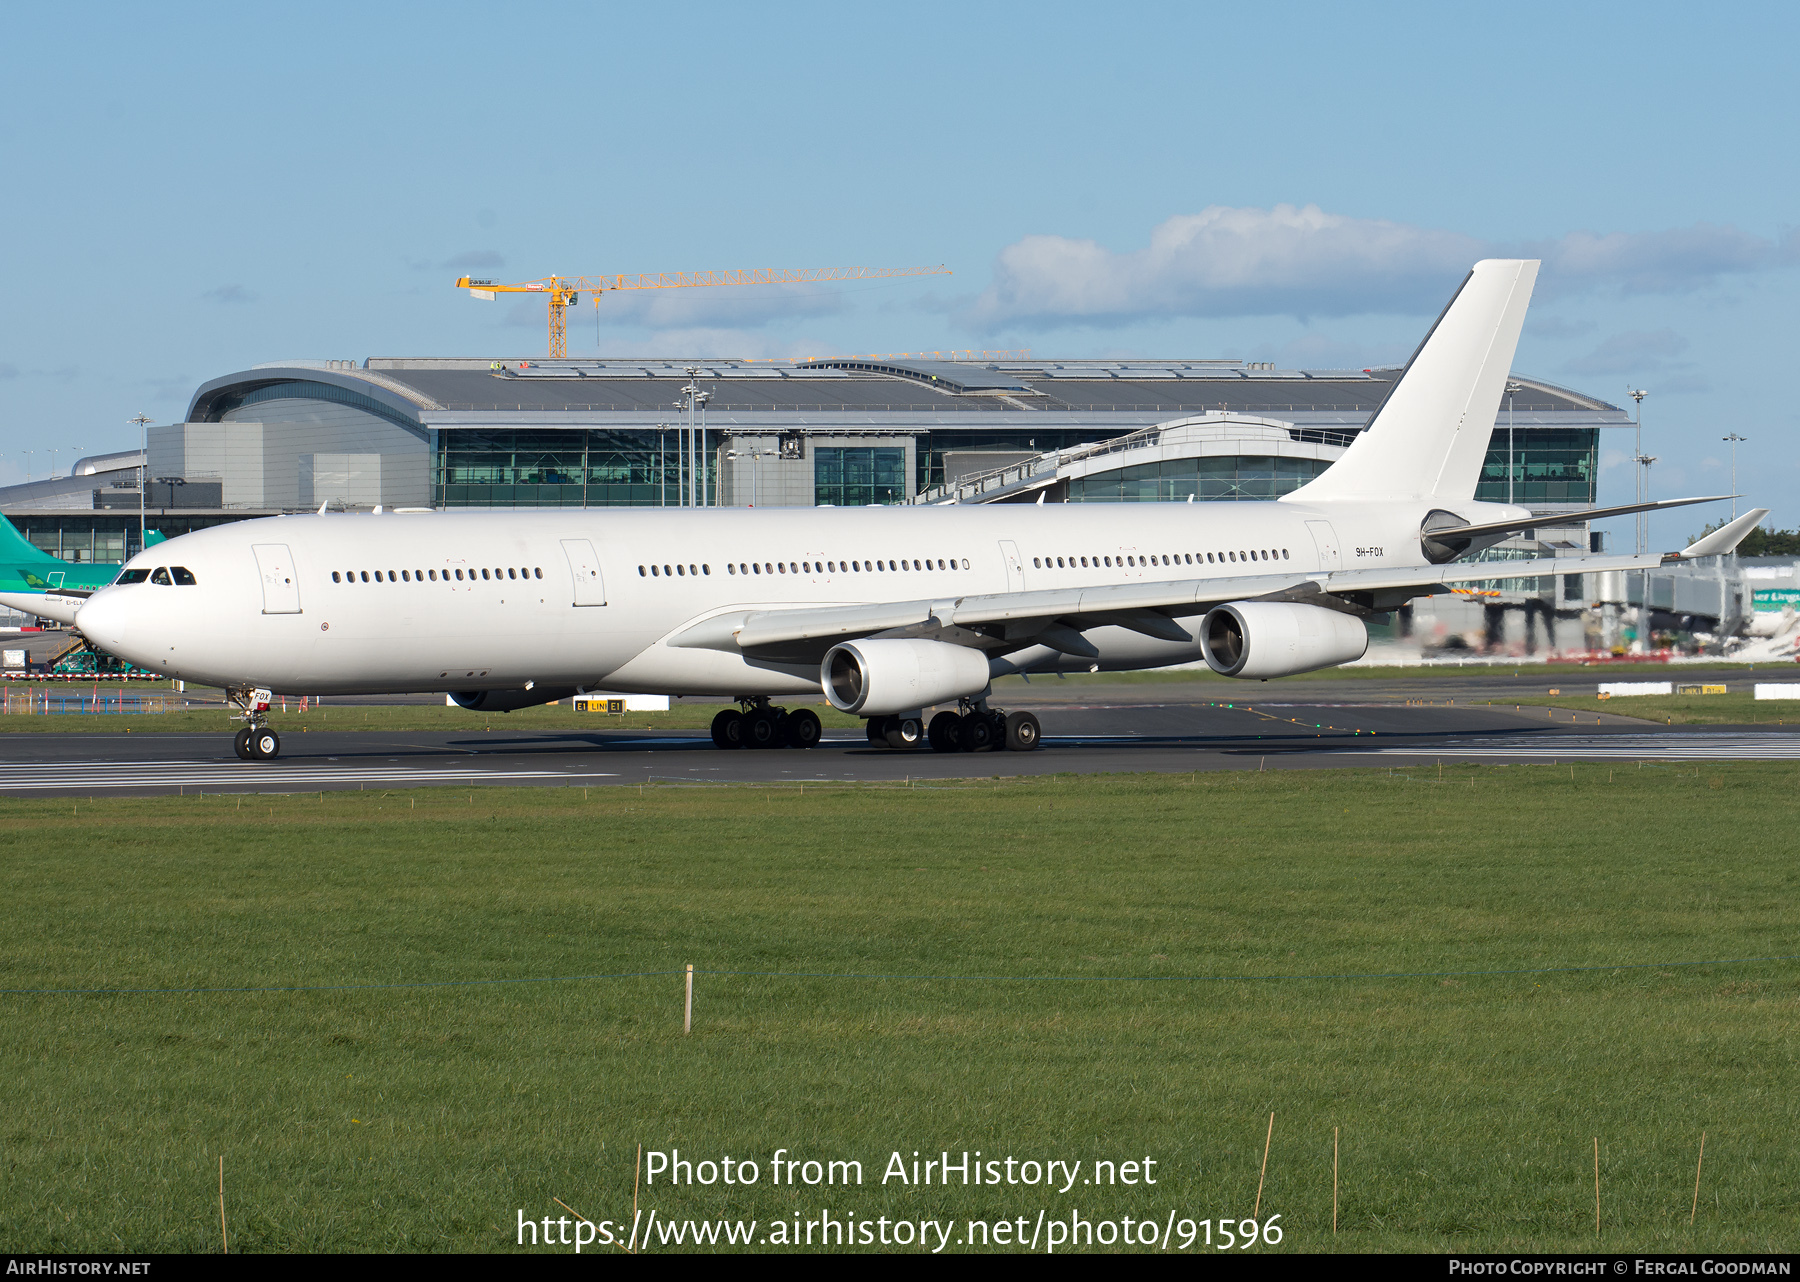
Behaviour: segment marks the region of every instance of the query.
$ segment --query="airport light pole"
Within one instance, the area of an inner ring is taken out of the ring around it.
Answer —
[[[1638,464],[1634,502],[1641,503],[1646,502],[1647,482],[1642,445],[1642,401],[1649,393],[1643,389],[1630,389],[1627,394],[1636,402],[1634,429],[1634,457]],[[1635,552],[1644,553],[1647,545],[1647,514],[1640,512],[1635,516],[1636,534]]]
[[[1646,502],[1647,474],[1642,445],[1642,401],[1649,393],[1644,389],[1628,389],[1628,394],[1636,404],[1634,419],[1634,444],[1635,480],[1634,503]],[[1634,553],[1643,554],[1647,545],[1647,515],[1640,511],[1634,515]],[[1648,571],[1643,569],[1640,573],[1641,591],[1639,641],[1640,653],[1644,648],[1642,635],[1646,630],[1643,624],[1648,618]]]
[[[147,517],[147,489],[146,485],[147,471],[147,425],[151,420],[140,411],[139,415],[128,421],[140,426],[142,451],[138,473],[140,500],[140,538],[138,549],[140,553],[144,550],[146,537]]]
[[[1520,384],[1508,381],[1506,388],[1508,407],[1508,490],[1507,503],[1513,504],[1515,495],[1514,478],[1515,472],[1514,423],[1514,399],[1517,392],[1523,388]]]
[[[1731,459],[1732,481],[1732,520],[1737,518],[1737,497],[1738,489],[1736,457],[1738,443],[1749,439],[1733,432],[1721,439],[1731,444]]]
[[[1638,649],[1640,653],[1648,653],[1650,646],[1650,618],[1651,608],[1649,588],[1649,569],[1640,570],[1641,584],[1641,597],[1638,633]],[[1635,457],[1643,478],[1643,501],[1647,503],[1650,490],[1650,468],[1657,461],[1657,457],[1640,454]],[[1639,547],[1640,552],[1647,546],[1647,513],[1639,513],[1644,520],[1644,532],[1640,538]]]

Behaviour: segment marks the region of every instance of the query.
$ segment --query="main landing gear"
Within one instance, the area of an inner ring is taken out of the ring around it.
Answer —
[[[816,714],[806,707],[790,711],[770,705],[766,696],[738,699],[742,710],[728,709],[719,713],[712,722],[711,733],[714,744],[721,749],[786,747],[804,749],[815,747],[822,739],[822,724]]]
[[[234,751],[241,760],[274,760],[280,753],[280,737],[266,724],[272,695],[269,690],[232,687],[225,691],[229,702],[243,711],[236,717],[248,723],[234,735]]]
[[[899,751],[915,750],[928,745],[935,752],[975,752],[995,750],[1032,751],[1040,746],[1041,730],[1037,718],[1029,712],[1010,712],[988,708],[984,701],[960,701],[958,711],[942,711],[931,718],[928,726],[922,726],[919,718],[902,716],[874,717],[867,719],[866,730],[870,744]]]

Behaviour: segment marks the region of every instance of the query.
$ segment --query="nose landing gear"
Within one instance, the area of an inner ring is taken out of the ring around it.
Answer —
[[[237,756],[243,760],[274,760],[280,753],[279,735],[267,726],[267,718],[272,696],[269,690],[236,687],[226,689],[226,695],[229,702],[243,711],[235,717],[248,723],[235,734],[233,746]]]

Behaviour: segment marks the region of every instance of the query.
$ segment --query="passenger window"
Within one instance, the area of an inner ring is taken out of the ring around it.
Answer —
[[[678,565],[676,567],[676,571],[678,575],[685,577],[686,573],[686,567]]]
[[[509,567],[507,573],[509,579],[516,579],[517,577],[516,569]]]
[[[455,579],[458,581],[462,581],[464,576],[462,569],[459,568],[455,570]]]
[[[710,565],[706,563],[702,563],[701,568],[703,575],[710,576]]]
[[[637,567],[640,577],[646,577],[647,573],[646,566],[640,565]]]
[[[176,585],[185,586],[196,586],[195,576],[186,567],[171,567],[171,574]]]
[[[753,573],[760,575],[762,572],[762,566],[759,564],[753,564]]]
[[[736,564],[728,563],[727,568],[729,574],[735,575],[737,572]],[[640,574],[642,570],[640,566]]]
[[[435,569],[428,571],[430,580],[435,582],[437,579],[437,571]]]
[[[341,582],[341,576],[339,572],[333,571],[331,575],[332,580],[335,584]]]

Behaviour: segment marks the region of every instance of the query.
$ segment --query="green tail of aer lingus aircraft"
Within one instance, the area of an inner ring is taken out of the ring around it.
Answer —
[[[25,612],[36,612],[44,617],[57,618],[68,610],[58,608],[57,598],[84,597],[114,581],[121,567],[117,563],[67,562],[33,545],[4,516],[0,516],[0,597],[12,598],[3,603]],[[146,542],[151,547],[165,539],[158,531],[147,531]]]

